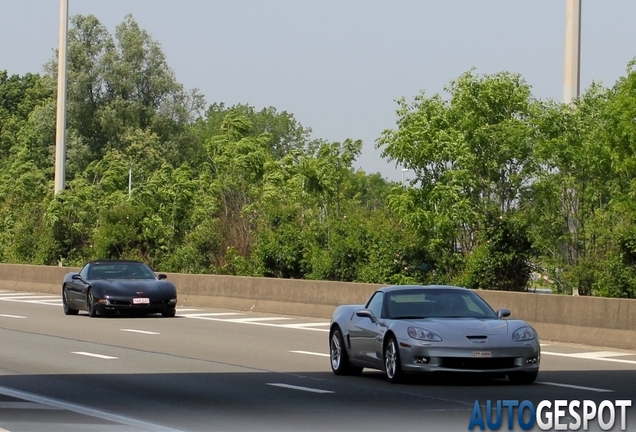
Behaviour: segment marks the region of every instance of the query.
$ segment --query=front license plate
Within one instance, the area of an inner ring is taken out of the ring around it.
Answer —
[[[473,357],[478,357],[482,358],[487,357],[491,357],[491,352],[483,351],[475,351],[477,352],[473,352]]]
[[[148,298],[134,298],[133,300],[133,304],[148,304],[150,303],[150,299]]]

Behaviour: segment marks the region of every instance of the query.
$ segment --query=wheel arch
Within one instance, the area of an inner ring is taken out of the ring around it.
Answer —
[[[387,330],[383,337],[382,352],[384,354],[389,339],[393,338],[396,341],[397,345],[397,349],[399,349],[399,344],[398,339],[393,330],[389,329],[390,330]]]

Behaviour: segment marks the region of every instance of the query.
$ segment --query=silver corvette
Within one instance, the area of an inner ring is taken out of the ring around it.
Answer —
[[[505,375],[514,383],[529,384],[535,381],[539,370],[540,358],[540,346],[537,333],[530,325],[521,320],[505,320],[511,313],[506,309],[494,310],[474,292],[464,288],[439,285],[435,286],[393,286],[380,289],[373,294],[365,305],[345,305],[337,307],[332,316],[329,339],[331,367],[336,375],[358,374],[365,368],[383,370],[389,382],[399,382],[407,373],[452,372]]]

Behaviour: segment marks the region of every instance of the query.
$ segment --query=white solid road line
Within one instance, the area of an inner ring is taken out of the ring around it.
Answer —
[[[92,353],[84,352],[72,352],[72,354],[82,355],[85,356],[111,360],[112,359],[118,359],[118,357],[109,356]]]
[[[60,408],[55,407],[48,405],[40,404],[32,402],[0,402],[0,409],[9,409],[32,410],[60,410]]]
[[[120,424],[149,431],[158,432],[184,432],[177,429],[170,428],[147,422],[83,406],[25,392],[4,387],[0,387],[0,394],[7,396],[50,406],[88,416],[101,419]],[[0,428],[0,432],[4,431]]]
[[[615,392],[612,390],[604,389],[588,387],[580,386],[565,384],[549,382],[537,382],[537,384],[540,384],[560,387],[571,388],[581,390],[585,390],[604,393],[613,392]]]
[[[24,319],[27,317],[23,316],[14,315],[4,314],[0,314],[0,317],[13,318],[20,319]]]
[[[283,317],[257,317],[253,318],[243,318],[229,319],[223,320],[227,322],[238,323],[256,323],[266,321],[288,320],[293,318]]]
[[[325,357],[330,357],[330,355],[328,354],[305,351],[297,350],[288,351],[291,353],[303,354],[310,355]]]
[[[296,386],[287,384],[279,383],[266,383],[267,385],[272,386],[291,389],[295,390],[299,390],[308,392],[324,394],[329,393],[335,393],[332,391],[324,390],[306,387]]]
[[[331,324],[328,322],[309,322],[311,323],[307,323],[289,324],[297,327],[304,327],[323,326],[328,326]]]
[[[589,355],[584,354],[586,353],[576,353],[572,354],[542,351],[541,354],[544,355],[549,355],[565,357],[574,358],[578,358],[582,359],[612,362],[630,364],[636,365],[636,360],[628,360],[612,358],[603,357],[599,357],[592,355],[595,353],[588,353]]]
[[[595,357],[593,358],[615,357],[632,355],[634,354],[621,352],[605,351],[601,351],[599,352],[593,352],[575,353],[569,354],[574,357],[588,358]]]
[[[191,318],[200,318],[209,317],[224,316],[228,316],[245,315],[242,313],[230,312],[227,312],[223,313],[205,313],[191,314],[187,314],[183,315],[184,317]],[[177,310],[178,313],[181,310]]]
[[[132,329],[120,329],[120,331],[138,333],[143,334],[154,335],[158,335],[161,333],[156,332],[140,330]]]
[[[304,330],[315,331],[324,332],[328,332],[331,330],[327,329],[319,328],[315,328],[311,326],[305,325],[301,323],[302,324],[284,324],[276,325],[279,327],[295,329]]]

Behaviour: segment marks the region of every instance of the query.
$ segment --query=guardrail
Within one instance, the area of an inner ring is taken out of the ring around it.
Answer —
[[[362,304],[381,285],[337,282],[211,275],[196,275],[169,273],[167,277],[177,285],[180,306],[208,307],[322,318],[330,318],[335,307],[341,304]],[[494,309],[506,307],[512,310],[512,317],[526,320],[536,328],[542,339],[563,342],[636,350],[636,300],[530,293],[523,293],[479,290],[478,294],[491,304]],[[0,289],[47,293],[60,293],[62,277],[67,273],[79,271],[79,268],[0,264]]]

